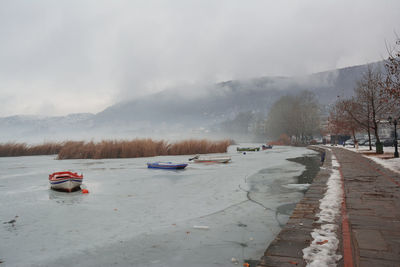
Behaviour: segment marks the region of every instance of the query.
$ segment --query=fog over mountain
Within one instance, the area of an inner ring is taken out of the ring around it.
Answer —
[[[394,43],[399,32],[399,20],[400,0],[355,0],[351,1],[287,0],[276,1],[208,0],[141,1],[137,0],[94,1],[90,0],[76,1],[60,0],[56,1],[2,0],[0,7],[0,117],[22,114],[48,116],[64,116],[70,113],[97,113],[118,102],[134,99],[141,103],[144,96],[151,98],[153,94],[167,89],[181,87],[180,94],[201,96],[204,87],[230,80],[241,81],[240,88],[253,89],[252,78],[271,77],[275,84],[281,83],[272,77],[281,76],[291,77],[378,61],[387,57],[387,46]],[[254,79],[256,83],[264,84],[263,79]],[[243,85],[246,80],[251,85]]]
[[[234,119],[240,112],[251,112],[266,115],[270,107],[279,97],[289,94],[295,94],[304,90],[309,90],[315,93],[321,105],[326,107],[334,102],[338,96],[345,97],[351,96],[356,83],[361,77],[368,65],[361,65],[303,76],[291,77],[265,77],[243,80],[234,80],[215,84],[189,85],[196,88],[197,94],[185,94],[185,88],[171,88],[164,91],[137,99],[117,103],[96,114],[87,113],[53,117],[22,116],[0,117],[0,126],[2,130],[1,142],[12,141],[38,142],[51,140],[82,139],[89,140],[96,139],[148,137],[170,139],[186,137],[231,137],[232,133],[219,132],[219,125],[225,121]],[[382,66],[382,62],[370,64],[376,68]]]

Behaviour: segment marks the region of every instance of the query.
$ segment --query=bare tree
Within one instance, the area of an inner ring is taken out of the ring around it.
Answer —
[[[343,111],[336,102],[335,105],[332,106],[329,111],[328,124],[328,129],[331,134],[331,136],[333,135],[337,137],[338,136],[344,133],[344,125],[342,117],[343,117]],[[332,143],[332,138],[331,141]]]
[[[294,122],[294,118],[292,117],[293,111],[292,111],[295,105],[295,98],[292,96],[283,96],[275,102],[269,111],[267,118],[267,133],[270,137],[274,138],[278,138],[282,134],[286,134],[289,136],[295,135],[295,133],[292,126]]]
[[[309,91],[303,91],[296,97],[297,101],[296,101],[298,109],[293,115],[299,119],[296,120],[298,135],[302,143],[306,143],[311,140],[311,139],[316,133],[319,129],[320,121],[320,108],[317,100],[315,94]]]
[[[286,134],[291,137],[295,138],[296,142],[301,143],[306,143],[319,131],[319,104],[314,94],[308,91],[304,91],[296,96],[283,96],[272,106],[268,114],[267,123],[268,134],[273,138],[277,138],[282,134]]]
[[[372,68],[368,68],[367,72],[365,73],[355,89],[355,96],[354,100],[357,104],[357,108],[352,117],[356,120],[356,122],[365,128],[373,130],[376,140],[376,153],[383,153],[379,135],[379,129],[382,119],[386,119],[388,113],[392,110],[394,101],[386,98],[381,94],[382,88],[382,82],[383,80],[381,72],[377,70],[372,70]]]
[[[383,83],[382,90],[383,95],[387,97],[392,99],[397,100],[397,106],[400,107],[400,39],[397,35],[396,41],[394,47],[389,47],[387,48],[389,56],[387,60],[385,61],[386,77]]]
[[[343,121],[342,126],[343,130],[350,134],[352,137],[354,141],[354,145],[355,145],[357,141],[356,137],[356,133],[363,129],[362,125],[361,125],[355,120],[354,119],[352,114],[359,114],[360,108],[360,106],[352,99],[347,99],[345,100],[338,100],[336,104],[338,109],[342,112],[342,119]]]
[[[352,123],[354,123],[358,126],[351,126],[358,130],[362,129],[368,132],[368,136],[369,146],[369,150],[372,150],[371,133],[371,125],[372,117],[371,106],[370,102],[361,102],[359,101],[354,97],[351,99],[343,101],[341,106],[345,111],[346,115],[352,120]]]

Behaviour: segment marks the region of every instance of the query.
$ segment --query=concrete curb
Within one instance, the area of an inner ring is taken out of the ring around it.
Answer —
[[[270,267],[275,266],[279,267],[292,266],[305,266],[306,264],[303,258],[302,250],[310,245],[312,238],[310,234],[314,228],[318,227],[320,224],[316,222],[319,219],[315,216],[319,211],[319,201],[323,196],[326,191],[326,183],[330,175],[332,166],[331,162],[332,154],[329,150],[315,146],[311,146],[308,148],[320,152],[326,152],[325,160],[320,170],[302,199],[296,206],[286,225],[268,247],[257,267]]]

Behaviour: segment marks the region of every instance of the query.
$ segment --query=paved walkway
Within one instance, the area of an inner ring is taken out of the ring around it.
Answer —
[[[400,175],[382,167],[371,160],[357,153],[340,148],[333,148],[332,151],[341,165],[341,170],[344,180],[344,186],[346,209],[350,230],[351,253],[344,251],[345,259],[351,257],[354,266],[400,266]]]
[[[341,239],[340,254],[344,256],[342,260],[338,262],[338,266],[400,266],[400,175],[384,168],[359,154],[340,148],[331,148],[333,152],[328,152],[324,166],[328,169],[321,170],[303,199],[297,206],[287,224],[267,249],[258,266],[262,267],[271,266],[305,266],[303,259],[302,249],[308,246],[312,240],[310,234],[313,228],[319,227],[315,214],[319,211],[319,201],[326,190],[326,184],[331,166],[331,158],[334,154],[341,165],[340,170],[344,183],[344,201],[342,207],[342,223],[339,235]]]

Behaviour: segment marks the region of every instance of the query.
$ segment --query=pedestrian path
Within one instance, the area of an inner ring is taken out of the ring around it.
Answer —
[[[344,180],[345,205],[350,231],[351,253],[349,256],[350,251],[344,251],[344,255],[345,259],[351,257],[352,266],[400,266],[400,178],[399,174],[393,172],[379,165],[373,161],[357,153],[341,148],[333,148],[332,151],[341,165],[340,169]]]
[[[338,254],[344,256],[336,265],[341,266],[400,266],[400,175],[385,168],[358,153],[336,147],[321,147],[327,150],[324,167],[317,176],[302,200],[298,204],[287,224],[276,238],[269,246],[260,262],[258,267],[275,266],[305,266],[302,250],[312,242],[311,232],[313,228],[319,227],[317,214],[319,210],[319,201],[323,196],[326,189],[326,182],[329,177],[332,154],[340,164],[339,171],[343,180],[343,190],[344,194],[341,212],[340,228],[338,232],[340,242]]]

